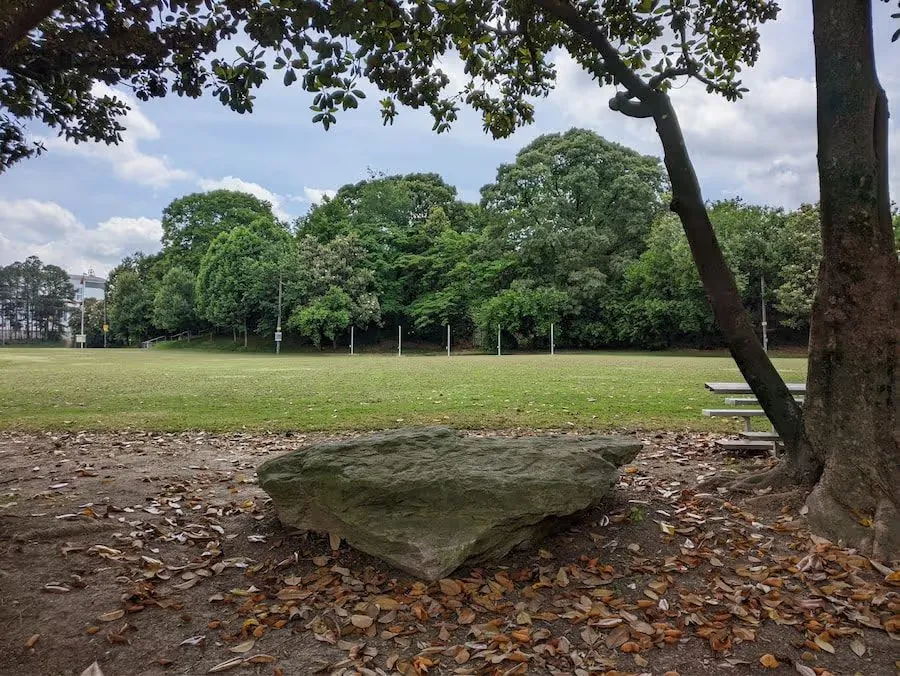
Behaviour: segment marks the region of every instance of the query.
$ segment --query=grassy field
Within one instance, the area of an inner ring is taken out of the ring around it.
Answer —
[[[561,354],[557,355],[428,357],[234,354],[171,350],[99,350],[1,348],[0,353],[0,429],[36,430],[136,428],[155,431],[204,430],[214,431],[355,430],[438,423],[463,428],[605,428],[721,430],[738,428],[734,421],[701,417],[700,408],[722,406],[722,398],[703,391],[704,381],[740,379],[730,357],[648,353]],[[789,382],[805,379],[805,358],[778,358],[775,363]]]

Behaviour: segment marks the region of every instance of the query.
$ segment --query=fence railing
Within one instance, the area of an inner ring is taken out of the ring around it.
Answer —
[[[145,349],[151,347],[158,342],[163,342],[168,341],[169,337],[164,335],[163,336],[159,336],[155,338],[141,342],[140,347]]]
[[[181,341],[183,340],[190,341],[192,337],[191,331],[184,331],[180,333],[170,336],[163,335],[152,339],[141,342],[140,347],[145,349],[151,347],[158,342],[177,341]]]

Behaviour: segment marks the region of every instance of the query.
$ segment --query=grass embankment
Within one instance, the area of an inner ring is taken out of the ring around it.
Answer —
[[[199,429],[214,431],[361,430],[419,424],[445,424],[462,428],[552,428],[604,429],[615,428],[717,430],[737,429],[735,421],[701,417],[700,408],[723,406],[723,400],[703,390],[703,382],[741,379],[730,357],[653,353],[623,353],[453,357],[231,354],[200,350],[50,349],[4,348],[0,350],[0,429],[39,430],[83,429],[104,430],[130,427],[160,431]],[[805,379],[805,358],[778,358],[774,362],[789,382]]]

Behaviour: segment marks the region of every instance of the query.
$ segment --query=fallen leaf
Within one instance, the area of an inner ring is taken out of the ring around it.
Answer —
[[[244,660],[240,657],[235,657],[220,663],[212,667],[207,673],[216,673],[226,671],[241,665]]]
[[[820,636],[816,636],[814,639],[815,644],[819,646],[823,650],[831,654],[835,654],[835,649],[833,645],[826,640]]]
[[[471,609],[467,607],[463,607],[458,612],[458,623],[464,625],[472,624],[476,617],[476,613]]]
[[[35,646],[39,639],[41,635],[39,634],[33,634],[28,639],[25,644],[25,649],[31,649]]]
[[[250,639],[241,643],[231,647],[227,650],[234,653],[244,653],[248,652],[252,649],[255,644],[255,639]]]
[[[766,653],[762,656],[759,661],[766,668],[771,669],[775,669],[779,667],[781,663],[771,654]]]
[[[857,638],[855,638],[851,641],[850,646],[851,650],[858,656],[861,657],[865,654],[866,650],[866,646]]]
[[[182,641],[178,646],[196,646],[200,645],[205,642],[207,636],[203,635],[199,635],[190,637]]]
[[[459,664],[465,664],[470,658],[470,654],[468,650],[462,647],[455,655],[454,660]]]
[[[266,654],[258,654],[244,659],[243,663],[255,664],[259,664],[274,663],[278,659],[274,656]]]
[[[611,649],[617,648],[627,642],[629,638],[629,631],[627,627],[623,625],[619,625],[607,636],[605,642],[607,647]]]
[[[448,596],[456,596],[462,593],[462,588],[460,584],[454,580],[450,579],[443,579],[438,582],[442,592],[443,593]]]
[[[125,614],[125,609],[117,609],[119,610],[110,611],[99,616],[98,620],[105,622],[112,622],[122,618]]]
[[[817,676],[817,675],[814,669],[806,665],[804,665],[798,662],[794,662],[795,671],[803,676]]]
[[[341,537],[335,534],[329,534],[329,542],[331,550],[339,550],[341,543]]]
[[[366,615],[351,615],[350,620],[352,625],[358,628],[365,629],[371,626],[374,622],[373,618]]]
[[[88,667],[82,672],[81,676],[104,676],[102,671],[99,666],[99,664],[95,661]]]

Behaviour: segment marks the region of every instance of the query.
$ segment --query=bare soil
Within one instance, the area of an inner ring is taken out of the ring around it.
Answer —
[[[205,674],[214,669],[238,674],[744,674],[771,673],[889,675],[898,673],[896,637],[900,631],[900,574],[807,533],[799,496],[698,493],[697,484],[712,473],[762,468],[768,460],[727,458],[714,450],[707,435],[643,434],[645,449],[624,472],[609,503],[534,549],[513,552],[496,566],[459,570],[452,580],[424,584],[323,534],[286,532],[255,482],[255,467],[265,459],[320,439],[325,435],[153,434],[127,431],[107,434],[0,434],[0,674],[81,674],[95,662],[104,675]]]

